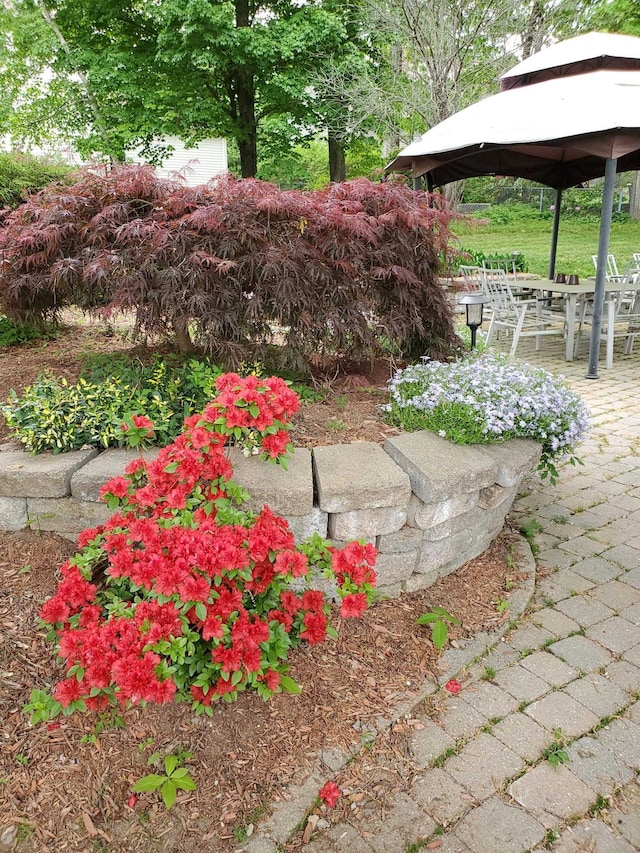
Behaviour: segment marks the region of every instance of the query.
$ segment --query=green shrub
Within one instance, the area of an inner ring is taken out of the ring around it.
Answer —
[[[9,153],[1,152],[0,157],[0,206],[14,208],[26,201],[27,197],[54,182],[67,180],[72,170],[68,165],[57,163],[47,158],[18,153]]]
[[[29,324],[18,324],[6,317],[0,315],[0,347],[9,347],[26,343],[36,340],[56,338],[56,334],[54,330]]]
[[[464,255],[469,257],[460,259],[459,263],[463,265],[483,266],[483,262],[488,261],[493,263],[504,264],[507,271],[511,271],[512,265],[515,261],[515,267],[517,272],[528,272],[528,266],[523,252],[504,253],[500,254],[492,253],[487,254],[480,250],[473,250],[464,248],[459,251]]]
[[[49,450],[58,453],[78,449],[86,445],[106,447],[119,445],[118,428],[125,418],[136,412],[145,412],[156,424],[157,443],[162,446],[170,442],[179,432],[185,417],[201,408],[215,396],[214,382],[222,372],[216,365],[193,359],[183,364],[174,364],[160,357],[147,366],[122,358],[109,361],[103,357],[91,361],[76,384],[49,376],[42,376],[20,396],[12,391],[7,402],[0,409],[15,436],[28,450],[37,453]]]

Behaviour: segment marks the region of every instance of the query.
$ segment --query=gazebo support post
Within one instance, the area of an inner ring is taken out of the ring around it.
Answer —
[[[418,191],[422,189],[422,183],[423,177],[424,176],[420,175],[418,176],[414,176],[413,179],[413,189],[414,191]]]
[[[562,196],[562,189],[557,189],[555,202],[553,222],[550,255],[548,277],[552,281],[554,277],[559,228]]]
[[[587,379],[598,379],[598,366],[601,332],[601,324],[605,292],[605,284],[608,252],[617,165],[617,158],[607,158],[605,165],[605,179],[603,193],[598,249],[598,256],[594,297],[592,326]]]

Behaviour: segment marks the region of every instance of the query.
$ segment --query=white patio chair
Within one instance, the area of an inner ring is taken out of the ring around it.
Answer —
[[[463,290],[466,292],[474,292],[482,289],[482,268],[478,266],[462,265],[459,268],[460,275],[463,279]]]
[[[607,263],[605,275],[607,281],[611,281],[616,282],[621,280],[623,276],[619,271],[615,257],[613,254],[607,254]],[[598,264],[598,255],[592,255],[592,260],[596,274],[597,274]]]
[[[635,337],[640,336],[640,262],[636,265],[630,265],[620,279],[625,287],[619,291],[605,294],[601,324],[600,341],[606,344],[605,364],[607,369],[611,369],[613,365],[614,343],[616,338],[625,338],[624,354],[632,353]],[[587,336],[584,331],[587,326],[589,335],[592,324],[592,314],[593,304],[591,300],[584,302],[577,332],[574,352],[576,356],[582,339]]]
[[[489,272],[501,270],[505,272],[508,278],[512,281],[516,281],[517,277],[516,261],[515,258],[511,259],[493,259],[489,258],[483,260],[482,267]]]
[[[542,335],[565,334],[565,323],[564,318],[546,308],[541,300],[533,299],[516,299],[504,269],[487,270],[483,269],[483,287],[489,299],[489,306],[491,313],[491,320],[487,335],[487,346],[495,335],[504,330],[511,333],[513,337],[509,358],[514,358],[520,337],[536,336],[536,350],[539,350]]]

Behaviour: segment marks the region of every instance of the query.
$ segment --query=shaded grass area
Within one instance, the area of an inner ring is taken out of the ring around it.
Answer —
[[[551,240],[552,220],[548,215],[532,215],[527,217],[504,217],[510,220],[506,222],[490,222],[479,220],[470,226],[463,223],[453,223],[453,230],[459,239],[459,248],[483,252],[487,255],[509,254],[514,251],[523,252],[528,266],[528,272],[547,276]],[[561,219],[557,252],[556,271],[585,277],[594,275],[594,268],[590,256],[597,253],[599,230],[599,222],[596,217],[580,218],[566,216]],[[619,268],[622,272],[634,252],[640,252],[640,221],[627,219],[612,222],[609,252],[616,256]]]

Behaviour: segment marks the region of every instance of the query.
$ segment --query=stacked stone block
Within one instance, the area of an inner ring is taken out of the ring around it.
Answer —
[[[252,457],[246,458],[236,448],[229,451],[235,480],[251,494],[247,507],[258,511],[265,504],[287,519],[298,541],[316,532],[339,545],[358,538],[375,544],[379,553],[377,567],[379,588],[388,595],[425,588],[485,550],[501,529],[522,477],[534,469],[541,453],[538,444],[520,439],[483,447],[454,445],[429,432],[416,432],[388,439],[383,448],[369,441],[297,450],[290,458],[287,470]],[[123,473],[127,463],[138,455],[135,451],[88,449],[65,454],[30,456],[11,445],[0,446],[0,530],[18,530],[30,525],[74,539],[82,529],[104,522],[111,513],[99,499],[101,486],[111,477]],[[144,456],[153,459],[156,452],[149,451]]]

